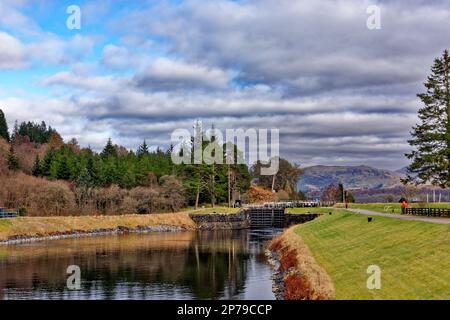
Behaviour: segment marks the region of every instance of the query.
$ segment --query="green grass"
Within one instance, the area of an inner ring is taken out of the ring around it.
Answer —
[[[287,208],[286,213],[299,214],[317,213],[322,214],[328,214],[330,211],[334,211],[334,209],[324,208]]]
[[[336,299],[450,299],[450,227],[445,225],[439,225],[428,223],[380,217],[375,217],[373,222],[367,223],[367,216],[352,214],[343,210],[335,210],[332,215],[325,215],[311,222],[301,225],[294,230],[300,235],[313,254],[317,262],[325,269],[332,279],[336,290]],[[378,265],[381,269],[381,290],[369,290],[366,286],[368,276],[367,269],[369,265]]]
[[[348,208],[355,209],[363,209],[378,212],[384,213],[388,213],[401,214],[401,203],[351,203]],[[437,208],[450,208],[450,203],[430,203],[426,204],[426,207]],[[410,205],[417,208],[420,207],[419,203],[414,203]],[[342,204],[338,204],[334,206],[338,208],[342,208],[346,205]]]
[[[238,208],[231,208],[223,206],[217,206],[213,208],[209,207],[201,208],[197,210],[193,208],[187,211],[188,213],[195,214],[234,214],[239,212],[241,210]]]

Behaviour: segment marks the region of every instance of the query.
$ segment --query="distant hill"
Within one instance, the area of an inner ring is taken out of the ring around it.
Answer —
[[[400,172],[396,172],[388,170],[375,168],[361,165],[363,166],[313,166],[304,168],[304,171],[300,178],[298,185],[298,190],[308,193],[308,192],[321,191],[329,185],[343,183],[346,189],[378,189],[391,188],[401,184],[400,179],[404,174]]]

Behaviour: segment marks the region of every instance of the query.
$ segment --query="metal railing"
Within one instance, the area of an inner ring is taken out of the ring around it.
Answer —
[[[6,209],[2,208],[0,208],[0,218],[13,218],[18,216],[18,212],[14,211],[6,211]]]
[[[412,215],[426,216],[435,217],[450,217],[450,208],[405,208],[405,214]]]

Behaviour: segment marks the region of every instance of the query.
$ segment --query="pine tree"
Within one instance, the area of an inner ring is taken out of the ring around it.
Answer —
[[[10,137],[6,120],[5,115],[1,109],[0,110],[0,138],[4,138],[7,142],[10,142]]]
[[[406,155],[412,162],[408,169],[409,173],[407,177],[403,182],[425,183],[430,182],[443,188],[450,187],[450,56],[448,50],[445,50],[442,57],[435,59],[434,63],[431,69],[431,74],[428,78],[425,84],[427,91],[417,95],[421,100],[424,105],[418,112],[420,123],[413,127],[412,135],[412,139],[407,142],[416,149]]]
[[[101,154],[101,155],[103,158],[116,157],[118,156],[117,151],[117,150],[113,144],[111,138],[109,138],[107,143]]]
[[[77,187],[87,189],[93,187],[94,185],[92,177],[90,174],[88,169],[86,168],[84,168],[80,173],[78,177],[77,178],[76,183]]]
[[[148,155],[149,153],[148,144],[147,146],[146,140],[144,140],[142,145],[139,148],[137,152],[137,155],[140,157]]]
[[[50,149],[45,155],[42,161],[41,166],[41,175],[46,176],[51,176],[51,170],[53,161],[55,158],[56,151],[52,148],[50,148]]]
[[[71,172],[68,163],[67,159],[64,155],[59,162],[58,165],[56,174],[56,178],[62,180],[69,180],[71,176]]]
[[[39,155],[36,155],[36,156],[32,169],[32,175],[36,177],[37,177],[41,176],[41,165]]]
[[[19,170],[20,166],[19,167],[19,162],[14,150],[13,144],[11,144],[7,160],[9,170],[15,171]]]

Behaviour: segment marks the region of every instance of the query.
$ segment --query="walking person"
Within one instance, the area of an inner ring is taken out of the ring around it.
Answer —
[[[407,204],[405,199],[404,198],[401,205],[402,209],[402,214],[405,214]]]

